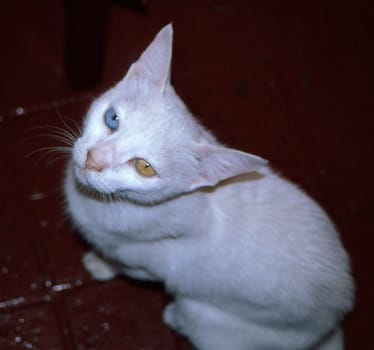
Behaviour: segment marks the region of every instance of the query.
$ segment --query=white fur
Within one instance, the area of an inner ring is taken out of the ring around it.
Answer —
[[[89,110],[81,137],[76,141],[66,174],[65,191],[68,212],[84,237],[107,262],[92,253],[84,258],[86,267],[97,279],[108,279],[121,272],[135,278],[162,281],[175,300],[165,309],[164,319],[168,326],[187,336],[199,350],[240,350],[259,349],[296,350],[313,348],[336,350],[343,348],[340,324],[344,316],[352,308],[353,288],[348,259],[333,225],[321,208],[299,189],[274,173],[261,158],[224,147],[194,119],[172,88],[169,81],[171,55],[172,29],[170,25],[162,30],[121,82],[97,99]],[[121,126],[113,133],[104,125],[103,116],[108,107],[113,107],[119,116]],[[145,158],[158,173],[153,177],[142,177],[134,168],[134,158]],[[85,166],[88,151],[106,166],[99,172]]]

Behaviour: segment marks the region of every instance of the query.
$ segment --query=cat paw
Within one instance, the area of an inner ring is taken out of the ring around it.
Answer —
[[[176,313],[177,313],[176,307],[177,308],[175,303],[171,303],[167,305],[163,313],[163,319],[164,323],[175,330],[177,330],[177,317]]]
[[[114,266],[109,263],[99,256],[93,251],[88,251],[83,257],[82,261],[85,268],[90,274],[94,279],[101,281],[106,281],[112,279],[118,275],[118,269]]]

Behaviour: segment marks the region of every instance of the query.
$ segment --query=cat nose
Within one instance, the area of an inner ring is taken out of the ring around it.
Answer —
[[[85,164],[85,168],[89,170],[94,170],[98,172],[101,172],[105,167],[106,166],[103,161],[96,157],[95,156],[93,151],[91,150],[90,149],[87,153],[86,163]]]
[[[87,153],[85,165],[85,169],[100,172],[108,168],[116,166],[116,146],[111,143],[104,143],[93,147],[88,150]]]

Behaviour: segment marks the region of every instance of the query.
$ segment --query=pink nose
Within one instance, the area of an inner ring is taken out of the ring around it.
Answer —
[[[90,150],[87,154],[87,160],[86,158],[85,168],[89,170],[94,170],[100,172],[106,167],[106,166],[103,161],[99,161],[101,160],[96,157],[95,159],[94,153],[96,153]]]
[[[111,143],[103,143],[89,149],[87,153],[85,167],[87,170],[91,170],[99,172],[103,171],[107,168],[115,166],[116,155],[116,151],[115,146]]]

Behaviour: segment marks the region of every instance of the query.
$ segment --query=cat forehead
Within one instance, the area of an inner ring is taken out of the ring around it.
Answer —
[[[197,128],[191,117],[187,109],[172,88],[163,94],[137,94],[133,95],[125,90],[122,85],[120,89],[115,87],[106,92],[97,99],[91,106],[88,115],[88,119],[97,118],[100,120],[107,110],[113,108],[114,110],[127,126],[145,124],[150,127],[156,127],[165,128],[167,132],[173,130],[176,132],[181,129],[186,129],[188,125],[192,129]]]
[[[199,130],[197,126],[192,123],[189,117],[185,112],[160,104],[148,100],[141,104],[136,106],[123,99],[119,99],[113,98],[113,94],[105,94],[93,103],[87,116],[85,132],[89,136],[96,137],[101,140],[104,137],[120,143],[125,147],[127,146],[136,147],[145,153],[164,152],[171,148],[176,148],[181,144],[193,140],[198,136]],[[105,122],[105,113],[112,107],[120,120],[120,127],[115,133],[109,134]]]

